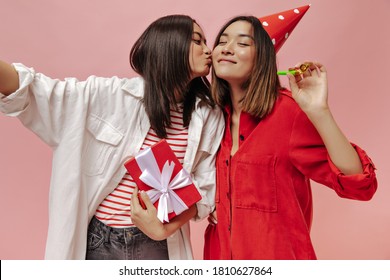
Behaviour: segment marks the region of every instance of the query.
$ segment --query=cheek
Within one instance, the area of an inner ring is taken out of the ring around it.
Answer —
[[[213,60],[217,58],[217,55],[218,57],[221,53],[221,48],[217,46],[217,47],[214,48],[211,54],[212,56],[212,58]]]
[[[193,57],[190,57],[189,64],[191,72],[192,71],[194,71],[194,66]]]
[[[212,52],[212,61],[213,67],[216,67],[217,65],[217,58],[219,54],[218,50],[216,47]]]
[[[199,64],[202,58],[203,54],[204,53],[200,50],[197,49],[193,51],[192,59],[193,63],[192,64],[194,65]]]
[[[254,63],[254,56],[250,54],[246,53],[241,56],[241,61],[244,63],[245,67],[246,68],[252,70]]]
[[[240,60],[246,62],[253,61],[254,57],[252,53],[248,51],[243,50],[239,52],[237,52],[237,56],[239,56]]]

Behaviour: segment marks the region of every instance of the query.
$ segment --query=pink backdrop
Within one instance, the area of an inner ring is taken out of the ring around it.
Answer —
[[[313,184],[314,204],[314,220],[312,236],[319,259],[390,259],[390,187],[390,165],[388,161],[390,136],[388,107],[390,103],[390,95],[386,83],[390,61],[390,25],[388,21],[390,14],[390,2],[386,0],[361,0],[329,1],[311,0],[312,6],[280,51],[278,57],[280,70],[307,59],[319,60],[328,68],[330,83],[330,101],[335,117],[350,140],[357,143],[367,151],[376,164],[379,183],[379,188],[374,198],[369,202],[357,202],[338,198],[335,193],[323,186]],[[138,2],[125,0],[97,1],[76,0],[58,1],[49,0],[15,1],[0,0],[0,58],[9,62],[22,62],[52,77],[61,78],[73,76],[83,79],[92,74],[106,76],[134,76],[128,64],[129,49],[146,26],[160,16],[176,13],[188,14],[196,18],[204,29],[210,46],[219,27],[232,16],[243,13],[262,16],[309,4],[305,1],[259,0],[247,1],[230,0],[164,1],[143,0]],[[16,120],[0,115],[0,259],[43,259],[48,216],[47,209],[51,159],[51,151]],[[196,259],[202,259],[204,223],[193,224],[192,233]]]

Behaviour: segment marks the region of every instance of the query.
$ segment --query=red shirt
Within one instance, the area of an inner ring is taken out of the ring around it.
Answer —
[[[353,144],[361,160],[364,172],[360,174],[347,176],[341,173],[328,157],[327,151],[317,131],[304,113],[292,98],[288,91],[282,91],[275,104],[273,111],[266,117],[260,120],[244,112],[240,114],[239,133],[239,148],[233,157],[229,156],[232,147],[230,109],[226,109],[226,129],[217,158],[217,182],[216,205],[218,224],[207,228],[205,238],[205,259],[316,259],[310,236],[310,231],[312,216],[312,196],[309,178],[331,188],[341,197],[359,200],[370,200],[376,190],[377,184],[374,165],[364,151]]]

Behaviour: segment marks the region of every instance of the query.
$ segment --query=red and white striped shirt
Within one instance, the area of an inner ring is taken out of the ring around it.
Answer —
[[[121,181],[112,193],[107,196],[98,207],[95,214],[96,218],[105,224],[112,227],[119,228],[130,227],[134,226],[131,220],[131,215],[130,211],[131,207],[131,196],[136,185],[130,174],[126,172],[126,173]],[[171,110],[171,127],[166,129],[167,135],[166,140],[175,154],[181,164],[183,164],[185,154],[187,146],[188,134],[188,129],[183,126],[182,110],[179,111]],[[162,139],[156,135],[154,130],[151,127],[148,133],[140,150],[142,150],[155,144]]]

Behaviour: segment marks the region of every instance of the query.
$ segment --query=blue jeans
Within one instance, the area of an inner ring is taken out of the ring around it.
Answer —
[[[89,225],[88,230],[87,250],[86,259],[89,260],[168,260],[168,258],[167,240],[158,241],[152,240],[136,227],[122,228],[113,228],[104,224],[95,217],[93,217]]]

